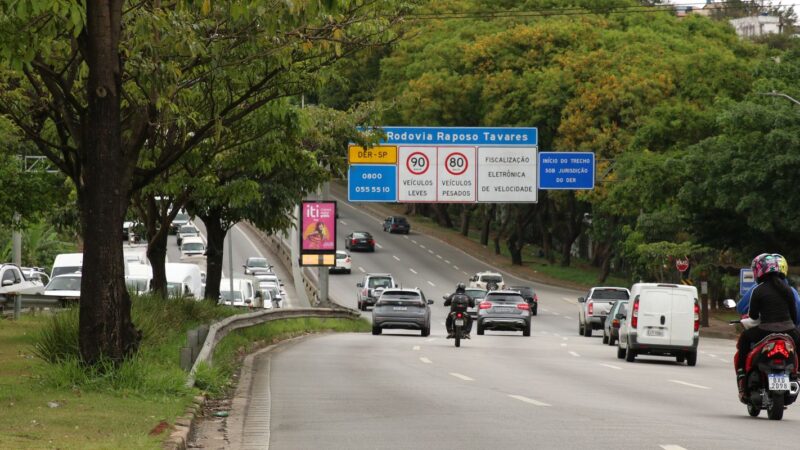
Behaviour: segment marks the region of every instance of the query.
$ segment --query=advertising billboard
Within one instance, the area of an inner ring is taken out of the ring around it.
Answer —
[[[335,264],[336,240],[336,201],[303,201],[301,205],[301,219],[300,223],[301,255],[302,265],[318,266]],[[311,255],[318,255],[318,258],[309,257]]]

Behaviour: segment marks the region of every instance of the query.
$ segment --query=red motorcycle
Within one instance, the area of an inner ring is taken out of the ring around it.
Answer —
[[[800,388],[798,381],[798,359],[794,343],[790,336],[782,333],[774,333],[769,335],[756,344],[748,354],[745,367],[744,394],[741,400],[746,406],[750,416],[755,417],[759,415],[761,410],[766,410],[770,420],[782,420],[784,408],[796,401]],[[739,320],[729,322],[733,324],[740,323],[747,329],[757,325],[757,321],[745,317]]]

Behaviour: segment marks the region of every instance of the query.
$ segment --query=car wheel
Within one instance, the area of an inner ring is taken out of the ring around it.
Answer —
[[[634,362],[636,355],[635,351],[630,349],[629,348],[626,352],[625,358],[627,362]]]
[[[683,353],[676,355],[676,362],[679,363],[684,363],[685,361],[685,354],[681,354]]]
[[[538,314],[538,305],[535,305],[532,311],[532,315],[535,316],[539,315]]]
[[[360,301],[358,301],[358,306],[357,306],[359,310],[364,311],[365,309],[364,310],[363,303]]]
[[[697,362],[697,352],[695,351],[693,352],[688,352],[686,355],[686,361],[688,366],[695,366]]]
[[[382,333],[382,329],[380,327],[373,325],[372,330],[372,334],[375,335],[379,335]]]
[[[351,274],[351,269],[347,269],[345,272],[348,274]]]
[[[531,324],[529,321],[527,325],[522,332],[524,337],[529,337],[531,333]]]
[[[421,336],[426,337],[430,335],[430,325],[428,325],[421,330]]]
[[[602,343],[604,344],[608,344],[609,338],[605,332],[605,330],[604,330],[602,339]]]
[[[620,359],[624,359],[626,356],[626,350],[620,347],[618,347],[617,352],[617,358]]]
[[[616,339],[612,334],[610,337],[609,335],[609,340],[608,345],[611,346],[615,345],[616,341]]]
[[[592,335],[592,326],[588,323],[584,325],[584,331],[583,335],[586,337],[591,337]]]
[[[578,334],[581,335],[585,334],[584,333],[584,328],[579,321],[578,332]]]
[[[484,327],[480,324],[478,324],[477,327],[477,335],[484,335]]]

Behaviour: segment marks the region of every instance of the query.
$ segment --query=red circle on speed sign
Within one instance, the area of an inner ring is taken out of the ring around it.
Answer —
[[[458,176],[466,172],[468,165],[468,161],[466,156],[462,153],[458,152],[455,152],[448,155],[445,160],[445,169],[452,175]]]
[[[415,175],[421,175],[427,172],[429,165],[429,161],[428,156],[421,152],[414,152],[408,156],[406,164],[407,168],[409,172]]]
[[[676,267],[679,272],[685,272],[689,267],[689,260],[687,259],[677,259],[676,262]]]

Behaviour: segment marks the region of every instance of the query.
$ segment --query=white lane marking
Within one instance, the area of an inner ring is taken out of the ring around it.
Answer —
[[[415,244],[417,244],[417,241],[412,239],[411,242]]]
[[[415,351],[416,351],[420,350],[420,346],[416,345],[415,347],[414,345],[412,349]]]
[[[683,385],[699,389],[704,389],[708,390],[712,388],[695,384],[694,384],[678,380],[675,380],[671,379],[667,381],[669,381],[674,383]]]
[[[420,357],[419,360],[424,363],[428,364],[432,364],[432,361],[429,359],[425,357]]]
[[[466,271],[461,271],[465,274],[463,275],[469,275]]]
[[[427,281],[428,283],[429,284],[434,287],[436,286],[433,282],[429,281]]]
[[[428,251],[430,254],[434,254],[434,251],[429,249]]]
[[[558,333],[553,333],[554,336],[558,337],[562,336]]]
[[[599,365],[616,370],[622,370],[622,368],[620,367],[608,364],[604,364],[602,363]]]
[[[508,396],[511,398],[527,403],[532,404],[536,406],[548,407],[552,405],[542,402],[522,396],[509,394]]]
[[[437,338],[430,338],[426,339],[426,342],[431,342],[435,340]]]
[[[448,260],[446,259],[445,258],[444,262],[449,265],[450,264],[452,263]]]
[[[238,226],[237,225],[236,229],[240,234],[244,236],[247,241],[254,250],[259,257],[263,257],[263,255],[260,251],[256,245],[244,231],[238,228]]]
[[[439,259],[443,259],[442,256],[437,254],[436,257]]]
[[[459,267],[454,265],[455,266],[453,266],[455,270],[460,270]]]
[[[713,358],[717,358],[717,356],[713,354],[709,354],[707,355]]]
[[[358,268],[360,272],[365,273],[366,273],[365,269],[363,267],[359,266]]]
[[[412,273],[417,274],[417,273],[413,268],[409,268],[409,269]]]
[[[570,317],[566,316],[562,316],[563,318],[568,320],[572,320]]]
[[[408,240],[409,239],[411,239],[406,235],[404,236],[403,237]]]
[[[567,337],[562,337],[562,340],[566,341],[570,339]],[[557,333],[556,336],[558,336]]]
[[[664,450],[686,450],[686,449],[680,446],[676,445],[660,445],[660,447]]]
[[[465,381],[474,381],[474,379],[462,374],[456,373],[451,372],[450,375]]]
[[[546,335],[550,333],[547,331],[542,331],[541,333],[542,335]]]
[[[568,303],[573,304],[578,304],[577,299],[573,299],[566,297],[562,297],[562,299]]]
[[[377,248],[381,249],[383,248],[382,245],[381,245],[377,243],[375,244]]]
[[[553,312],[553,315],[559,316],[560,314],[561,313],[555,312]]]
[[[392,256],[395,260],[400,261],[400,260],[397,256],[393,255]]]
[[[568,345],[565,343],[561,343],[560,346],[565,347]]]
[[[340,224],[345,225],[346,227],[347,223],[344,221],[340,220]]]
[[[425,249],[426,247],[424,245],[420,244],[420,246],[419,244],[420,248]]]
[[[569,354],[575,357],[579,357],[581,356],[577,353],[573,351],[570,351]]]

